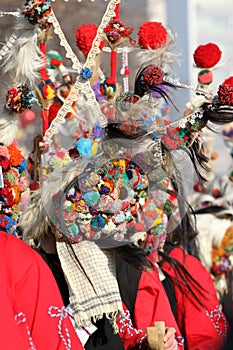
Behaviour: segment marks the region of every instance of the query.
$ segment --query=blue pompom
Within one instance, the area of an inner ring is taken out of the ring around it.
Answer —
[[[92,77],[93,73],[90,68],[86,67],[82,68],[82,69],[80,73],[80,76],[84,79],[86,80]]]
[[[100,231],[104,228],[105,224],[105,221],[103,217],[99,215],[98,215],[92,219],[91,222],[91,228],[95,231]]]
[[[25,171],[27,166],[27,162],[25,158],[19,166],[19,171],[21,172]]]
[[[92,207],[96,205],[100,199],[100,195],[99,192],[95,191],[91,191],[93,192],[88,192],[83,195],[83,198],[87,204],[87,205]]]
[[[75,147],[76,147],[81,157],[91,157],[92,151],[92,140],[82,137],[75,143]]]

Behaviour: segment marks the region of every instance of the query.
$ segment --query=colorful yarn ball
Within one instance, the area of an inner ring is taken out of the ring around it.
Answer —
[[[151,87],[155,86],[153,85],[158,85],[162,83],[163,81],[164,74],[161,68],[157,66],[151,65],[150,65],[143,71],[143,75],[142,76],[144,81]]]
[[[86,67],[82,68],[82,69],[80,73],[80,76],[84,79],[86,80],[91,78],[93,74],[92,70],[90,68]]]
[[[93,192],[88,192],[83,195],[83,198],[88,206],[94,207],[99,201],[100,199],[100,193],[96,191],[91,191]]]
[[[224,105],[233,106],[233,86],[229,85],[220,85],[218,89],[218,94],[219,102]]]
[[[102,139],[104,136],[105,131],[104,128],[101,127],[97,124],[95,124],[92,131],[92,135],[94,139]]]
[[[108,213],[114,212],[112,208],[113,204],[114,204],[114,200],[111,196],[107,195],[101,195],[101,198],[99,202],[98,203],[98,207],[97,207],[99,211],[103,212]]]
[[[51,79],[47,79],[38,84],[38,86],[37,86],[41,93],[43,98],[46,100],[50,100],[54,98],[56,94],[56,88],[54,84]]]
[[[216,152],[212,152],[211,155],[211,160],[216,160],[218,157],[218,153]]]
[[[165,179],[167,179],[168,175],[167,174],[163,169],[159,167],[160,168],[156,168],[149,172],[148,176],[149,180],[155,182],[159,182]]]
[[[104,228],[105,222],[104,218],[102,216],[98,215],[94,217],[91,221],[91,229],[95,231],[100,231]]]
[[[51,50],[47,52],[46,57],[47,68],[49,69],[53,69],[53,70],[58,68],[62,63],[62,57],[59,52],[52,50]]]
[[[104,95],[108,96],[109,97],[113,97],[116,91],[116,83],[111,81],[111,80],[107,78],[107,79],[102,80],[100,84],[100,92]]]
[[[118,126],[119,130],[128,135],[131,135],[135,133],[139,127],[139,126],[136,120],[128,120],[124,122],[123,122]]]
[[[52,26],[49,23],[45,24],[47,22],[48,18],[52,11],[51,4],[50,0],[27,0],[24,5],[24,8],[23,13],[30,23],[34,25],[39,24],[43,28]]]
[[[75,143],[75,147],[76,147],[78,151],[80,156],[83,157],[91,157],[92,153],[92,140],[87,138],[82,137]]]
[[[76,28],[76,43],[78,48],[82,51],[84,55],[88,55],[89,52],[92,46],[92,43],[94,39],[96,36],[98,27],[94,24],[85,24]],[[100,45],[99,47],[101,51],[105,44],[105,42],[103,39],[100,43]]]
[[[213,43],[209,43],[205,45],[199,45],[195,51],[193,55],[194,60],[198,68],[209,68],[213,67],[220,61],[222,53],[217,45]]]
[[[145,22],[139,27],[138,38],[138,44],[144,49],[156,49],[165,46],[167,42],[167,32],[164,26],[159,22]]]
[[[198,75],[198,82],[203,85],[208,85],[212,83],[213,79],[213,75],[212,71],[211,71],[207,69],[203,69],[205,70],[201,70]]]
[[[6,108],[12,111],[13,112],[18,114],[31,109],[36,99],[35,98],[34,92],[26,85],[21,85],[23,86],[16,87],[9,89],[6,95]]]
[[[117,96],[116,101],[116,106],[121,109],[119,110],[125,111],[129,110],[134,103],[138,100],[138,96],[137,98],[133,93],[129,92],[124,92]]]
[[[114,221],[115,223],[120,224],[118,223],[123,223],[125,220],[126,219],[124,214],[125,213],[121,212],[115,216]]]
[[[16,235],[16,221],[12,219],[8,216],[6,215],[0,214],[0,226],[1,230],[5,232],[14,235],[12,236]]]

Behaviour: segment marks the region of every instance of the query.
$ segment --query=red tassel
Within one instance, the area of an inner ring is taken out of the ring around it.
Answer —
[[[49,110],[43,109],[42,110],[43,127],[43,133],[44,135],[47,130],[49,126],[48,117],[49,119]]]
[[[48,79],[48,75],[46,71],[46,44],[43,42],[40,43],[40,48],[43,61],[43,65],[40,70],[41,75],[41,79],[44,80]]]

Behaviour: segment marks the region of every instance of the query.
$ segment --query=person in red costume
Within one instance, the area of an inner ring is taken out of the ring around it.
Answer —
[[[204,350],[208,349],[215,350],[222,350],[230,332],[229,323],[221,307],[211,275],[199,260],[198,258],[188,253],[179,242],[183,233],[180,225],[173,234],[173,240],[177,243],[166,242],[164,250],[169,255],[168,260],[164,254],[163,259],[160,263],[160,267],[169,280],[172,281],[175,292],[176,307],[175,316],[178,326],[185,339],[185,343],[188,350]],[[189,232],[189,243],[191,240],[191,235]]]
[[[66,311],[58,288],[51,272],[41,257],[30,247],[19,239],[3,232],[0,232],[0,273],[1,277],[0,300],[1,313],[0,320],[1,327],[0,340],[0,349],[37,350],[82,350],[83,348],[79,339],[76,334],[68,314]]]
[[[153,326],[154,322],[162,320],[165,322],[166,332],[164,339],[164,349],[183,349],[183,338],[181,335],[171,309],[167,296],[160,280],[157,268],[155,267],[148,271],[143,271],[140,277],[136,293],[136,298],[133,311],[130,311],[130,304],[126,305],[128,299],[126,298],[123,303],[125,314],[125,318],[118,318],[119,334],[125,349],[129,350],[132,349],[147,349],[146,329],[149,325]],[[133,283],[130,280],[128,285],[121,283],[124,287],[123,293],[126,293],[129,288],[132,288]],[[133,278],[126,272],[125,270],[127,278]]]

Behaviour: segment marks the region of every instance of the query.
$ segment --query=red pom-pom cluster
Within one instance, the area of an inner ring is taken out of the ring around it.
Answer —
[[[167,44],[167,32],[164,26],[159,22],[145,22],[139,27],[138,38],[138,44],[144,49],[149,49],[147,48],[156,49],[162,47]]]
[[[146,82],[152,87],[152,86],[161,84],[163,81],[164,74],[161,68],[157,66],[151,65],[144,70],[143,75],[143,80]]]
[[[195,51],[193,55],[194,60],[197,67],[202,68],[210,68],[214,66],[220,61],[222,53],[217,45],[213,43],[209,43],[205,45],[199,45]]]
[[[76,28],[76,43],[78,48],[82,51],[84,55],[87,55],[91,49],[93,40],[96,36],[97,31],[98,27],[94,24],[85,24]],[[101,41],[100,45],[99,47],[101,51],[105,44],[105,40]]]
[[[218,95],[220,103],[225,105],[232,106],[233,106],[233,86],[231,85],[220,85],[218,89]]]

